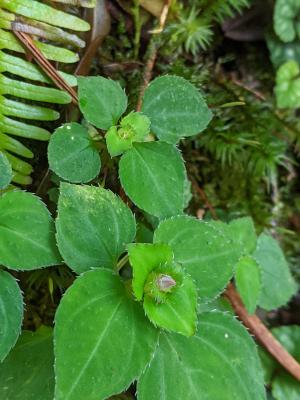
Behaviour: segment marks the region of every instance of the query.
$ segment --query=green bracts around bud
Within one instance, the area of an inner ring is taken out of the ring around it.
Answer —
[[[148,117],[138,112],[132,112],[121,120],[119,126],[112,126],[108,131],[106,135],[106,141],[107,147],[109,152],[112,157],[120,155],[126,151],[132,148],[133,142],[143,142],[150,131],[150,125],[151,123]]]
[[[164,294],[164,301],[159,303],[157,299],[153,299],[151,296],[145,295],[143,305],[146,315],[153,324],[166,330],[176,332],[185,336],[191,336],[196,333],[197,319],[196,309],[197,301],[197,292],[196,287],[191,277],[185,274],[179,265],[182,275],[182,281],[180,285],[177,281],[175,286],[172,287],[170,292],[168,293],[160,291],[159,295],[163,297]]]
[[[144,288],[144,295],[149,297],[153,299],[157,304],[161,303],[166,302],[168,298],[182,283],[183,278],[183,274],[182,270],[180,266],[173,263],[169,264],[165,263],[167,264],[160,265],[148,275]]]
[[[129,260],[133,270],[132,289],[135,296],[138,300],[143,300],[143,307],[146,314],[150,321],[156,326],[187,336],[195,334],[197,318],[196,314],[197,292],[196,287],[191,277],[185,273],[184,269],[178,264],[173,261],[174,256],[171,248],[167,245],[162,243],[158,244],[132,244],[128,246]]]

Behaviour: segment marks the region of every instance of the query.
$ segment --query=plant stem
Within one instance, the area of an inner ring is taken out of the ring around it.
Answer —
[[[159,19],[159,24],[158,28],[152,31],[152,36],[150,40],[147,53],[148,53],[148,57],[146,63],[143,75],[143,79],[136,108],[137,112],[141,110],[143,98],[145,91],[152,77],[153,69],[156,61],[158,49],[157,41],[157,37],[156,35],[160,34],[163,30],[165,26],[171,3],[171,0],[166,0]]]
[[[142,26],[140,12],[140,5],[139,0],[134,0],[134,3],[132,7],[132,11],[134,22],[135,27],[134,42],[134,58],[136,59],[138,58],[140,42],[141,34],[141,30]]]
[[[127,262],[128,262],[129,258],[128,254],[127,254],[119,260],[116,266],[116,271],[118,272],[124,267]]]

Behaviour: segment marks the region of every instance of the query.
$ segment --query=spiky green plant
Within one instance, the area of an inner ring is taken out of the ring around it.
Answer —
[[[52,82],[37,65],[26,60],[26,51],[13,33],[14,30],[24,32],[32,35],[34,43],[47,59],[59,63],[73,63],[79,60],[78,54],[69,48],[76,50],[85,46],[84,40],[69,31],[83,32],[89,30],[89,24],[80,18],[59,10],[40,1],[10,0],[0,0],[0,151],[4,153],[10,162],[13,170],[12,182],[24,185],[31,184],[32,165],[23,159],[32,159],[33,155],[31,150],[15,137],[47,141],[51,135],[47,129],[25,121],[53,121],[59,118],[59,114],[53,107],[46,105],[68,104],[71,99],[69,94],[53,87]],[[58,2],[77,6],[94,7],[95,0],[54,0]],[[72,86],[76,86],[76,80],[73,76],[61,72],[62,77]],[[36,101],[43,105],[35,105]]]
[[[227,17],[233,17],[235,13],[239,13],[246,7],[250,5],[251,0],[230,0],[226,1],[222,0],[189,0],[190,7],[183,6],[182,4],[175,8],[175,14],[177,14],[173,22],[171,22],[167,29],[167,33],[170,37],[170,45],[182,49],[195,55],[200,50],[206,50],[211,43],[213,36],[213,27],[216,22],[221,24]]]

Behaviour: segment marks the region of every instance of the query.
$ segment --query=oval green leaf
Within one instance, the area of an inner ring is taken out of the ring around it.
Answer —
[[[300,80],[299,75],[300,71],[299,64],[293,60],[289,60],[280,66],[276,74],[276,85],[274,90],[275,92],[278,107],[283,108],[296,108],[300,106]]]
[[[60,304],[56,315],[55,334],[55,342],[56,400],[102,400],[121,392],[129,386],[131,382],[138,378],[149,361],[157,343],[157,332],[145,317],[142,307],[131,298],[119,278],[110,271],[102,269],[87,272],[79,277],[64,296]]]
[[[300,37],[299,15],[300,13],[300,4],[298,0],[276,0],[275,4],[274,15],[274,29],[276,33],[283,42],[290,42],[294,40],[297,36]]]
[[[212,117],[211,112],[202,96],[196,87],[182,77],[174,76],[162,76],[151,82],[145,92],[143,102],[142,111],[151,119],[151,130],[158,138],[169,143],[175,144],[182,138],[198,134],[206,128]]]
[[[65,261],[75,272],[80,273],[88,270],[94,268],[106,267],[111,268],[116,265],[118,258],[125,249],[127,244],[132,242],[135,236],[135,220],[131,211],[118,197],[108,190],[98,187],[76,185],[61,183],[60,194],[58,204],[58,217],[56,221],[58,247]]]
[[[150,122],[149,118],[141,113],[137,112],[132,112],[120,120],[120,127],[112,126],[107,133],[105,137],[108,151],[112,158],[113,157],[121,154],[133,147],[132,146],[133,142],[143,142],[145,138],[150,132]]]
[[[108,130],[111,126],[115,125],[121,116],[125,111],[127,107],[127,97],[124,91],[121,87],[119,83],[99,76],[95,77],[78,77],[79,101],[79,106],[86,120],[100,129]]]
[[[161,218],[168,217],[182,213],[183,209],[185,185],[185,167],[181,156],[177,148],[172,145],[161,142],[149,142],[145,143],[135,143],[132,148],[123,155],[119,164],[119,172],[121,183],[127,195],[138,207],[152,215]]]
[[[53,366],[54,362],[53,344],[52,329],[47,327],[41,327],[35,332],[24,331],[14,348],[2,364],[0,362],[0,398],[4,400],[33,400],[31,399],[53,400],[54,390],[54,370]]]
[[[2,195],[0,199],[0,264],[5,265],[6,267],[18,270],[29,270],[60,264],[61,258],[57,249],[55,239],[55,230],[53,221],[50,214],[45,205],[40,199],[32,194],[18,190],[9,192]]]
[[[219,294],[223,290],[233,274],[234,267],[240,256],[239,248],[234,245],[230,230],[226,224],[219,222],[204,222],[188,216],[179,216],[163,221],[157,228],[154,235],[154,242],[169,244],[174,253],[174,258],[176,262],[180,263],[193,278],[199,290],[199,296],[202,303],[211,300]]]
[[[77,123],[70,123],[58,128],[51,137],[48,147],[48,157],[50,169],[63,179],[75,183],[85,183],[90,181],[96,177],[99,173],[101,164],[100,156],[89,135],[88,129]]]
[[[2,362],[16,342],[21,330],[21,326],[23,317],[23,300],[21,291],[15,279],[9,273],[0,270],[0,362]]]
[[[176,399],[193,400],[205,399],[210,400],[265,400],[265,392],[262,373],[255,345],[249,334],[234,317],[219,312],[201,313],[197,335],[187,339],[183,335],[160,333],[159,342],[153,358],[138,383],[138,400],[172,400]]]
[[[284,305],[288,302],[292,295],[294,295],[297,290],[297,286],[290,272],[288,264],[282,251],[277,241],[273,238],[265,234],[261,234],[258,239],[257,246],[253,256],[260,266],[262,273],[262,284],[261,293],[258,304],[263,308],[269,311]]]
[[[257,239],[255,230],[254,223],[251,217],[243,217],[232,220],[229,224],[229,227],[231,231],[233,237],[237,245],[239,245],[241,253],[245,255],[252,254],[256,247]]]

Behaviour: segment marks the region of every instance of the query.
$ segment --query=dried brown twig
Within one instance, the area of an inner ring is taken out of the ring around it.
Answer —
[[[148,51],[148,56],[143,75],[143,81],[141,86],[138,100],[136,109],[139,111],[141,110],[142,106],[143,97],[146,89],[152,77],[153,69],[156,61],[158,49],[156,42],[154,40],[150,40]],[[149,32],[153,35],[157,35],[161,33],[165,26],[171,3],[171,0],[166,0],[159,19],[159,27]],[[152,35],[152,39],[155,37]]]
[[[14,30],[13,32],[16,36],[21,42],[25,49],[31,54],[33,58],[36,62],[59,89],[63,90],[70,94],[72,101],[75,105],[78,105],[78,99],[76,91],[60,76],[58,72],[55,68],[44,56],[41,51],[37,48],[29,35],[25,33]]]

